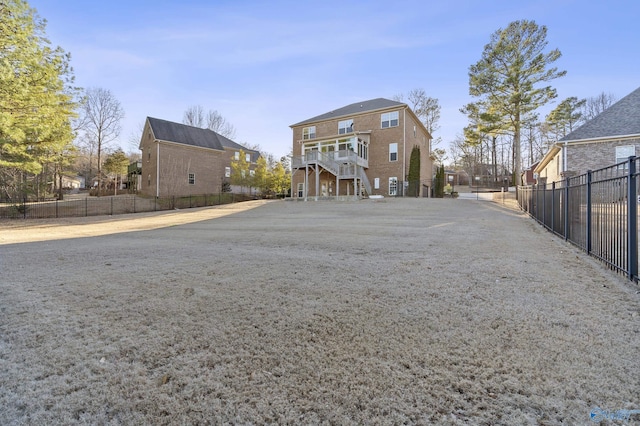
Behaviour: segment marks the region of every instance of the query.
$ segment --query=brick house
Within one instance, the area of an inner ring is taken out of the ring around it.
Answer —
[[[141,175],[139,192],[144,195],[156,197],[182,196],[219,193],[229,181],[231,174],[231,163],[233,159],[238,159],[241,151],[245,151],[246,159],[252,170],[260,154],[258,151],[248,149],[213,131],[155,118],[147,117],[139,146],[142,152],[141,161]],[[240,192],[240,188],[232,188],[232,192]]]
[[[640,155],[640,87],[577,129],[561,139],[553,145],[534,169],[540,183],[549,183],[573,176],[583,174],[590,170],[595,170],[624,161],[630,156]]]
[[[328,197],[341,197],[358,198],[363,195],[376,196],[396,196],[405,194],[408,187],[405,183],[409,172],[410,154],[414,146],[420,147],[420,182],[415,184],[419,196],[428,196],[432,185],[432,160],[430,156],[430,145],[431,135],[407,104],[382,98],[352,104],[302,121],[290,126],[293,132],[292,198],[316,199]]]

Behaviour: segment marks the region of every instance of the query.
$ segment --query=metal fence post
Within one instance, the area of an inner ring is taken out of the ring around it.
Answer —
[[[587,174],[587,194],[586,217],[586,248],[587,254],[590,254],[592,249],[592,186],[592,171],[588,169]]]
[[[569,216],[570,212],[569,203],[570,203],[569,198],[569,192],[570,180],[568,176],[565,180],[564,197],[564,236],[566,242],[569,238]]]
[[[552,232],[555,232],[555,198],[556,186],[556,182],[552,182],[551,197],[551,224],[550,228]]]
[[[629,278],[632,281],[638,274],[638,258],[637,207],[638,203],[637,196],[636,171],[636,157],[632,156],[628,159],[628,178],[627,215],[627,226],[628,230],[627,235],[627,262]]]

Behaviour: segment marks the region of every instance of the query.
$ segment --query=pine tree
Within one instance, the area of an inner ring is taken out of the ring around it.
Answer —
[[[408,177],[407,179],[409,184],[408,191],[408,195],[418,197],[420,189],[420,147],[416,145],[412,149],[410,157]]]
[[[32,176],[42,172],[44,164],[54,164],[69,150],[73,137],[70,121],[77,106],[74,99],[78,92],[72,87],[73,75],[69,62],[70,56],[59,47],[53,49],[45,36],[45,22],[24,0],[7,0],[0,3],[0,184],[8,195],[19,190],[19,177],[27,174]]]
[[[493,108],[493,112],[500,115],[510,123],[510,129],[513,133],[514,174],[519,177],[522,169],[521,160],[521,130],[523,122],[527,120],[536,109],[556,97],[556,90],[549,86],[540,86],[551,80],[565,75],[567,71],[560,71],[550,65],[562,56],[558,48],[548,52],[544,51],[548,43],[546,39],[547,28],[532,21],[523,20],[511,22],[506,29],[501,29],[492,34],[490,41],[484,48],[481,59],[469,68],[469,91],[471,95],[480,98]]]

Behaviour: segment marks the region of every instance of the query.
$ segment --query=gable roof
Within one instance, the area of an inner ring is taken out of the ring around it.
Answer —
[[[612,139],[616,136],[623,136],[640,135],[640,88],[638,88],[583,125],[559,140],[568,142],[592,139]]]
[[[365,112],[372,111],[394,107],[407,106],[405,103],[390,100],[383,98],[377,98],[361,102],[357,102],[337,109],[299,122],[290,126],[293,127],[309,123],[327,120],[352,115],[359,114]]]
[[[223,150],[223,146],[218,138],[216,133],[208,129],[204,129],[182,124],[150,117],[146,117],[149,123],[153,132],[155,139],[199,147],[219,150]]]
[[[156,139],[171,142],[218,150],[224,150],[224,148],[228,148],[245,151],[252,154],[252,160],[255,161],[259,155],[258,151],[248,149],[224,136],[217,133],[209,129],[205,129],[151,117],[146,117],[149,123]]]

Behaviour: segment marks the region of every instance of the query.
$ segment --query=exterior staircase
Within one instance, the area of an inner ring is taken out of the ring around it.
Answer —
[[[308,165],[311,165],[322,168],[335,176],[339,179],[360,179],[363,191],[359,195],[364,198],[369,194],[371,194],[372,188],[365,171],[365,167],[359,164],[357,158],[352,151],[340,151],[338,157],[341,160],[337,162],[334,156],[337,152],[308,151],[304,156],[292,158],[292,169],[300,169]]]

